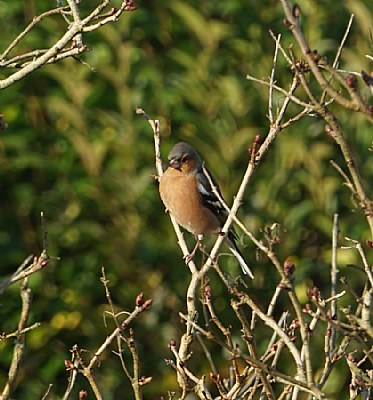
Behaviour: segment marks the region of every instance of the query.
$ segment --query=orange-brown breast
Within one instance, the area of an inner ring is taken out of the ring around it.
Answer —
[[[218,219],[208,208],[204,207],[201,201],[201,195],[196,184],[196,178],[194,174],[186,175],[173,168],[168,168],[161,178],[159,187],[161,198],[166,208],[175,218],[178,224],[197,236],[203,234],[215,232],[219,232],[221,227]]]

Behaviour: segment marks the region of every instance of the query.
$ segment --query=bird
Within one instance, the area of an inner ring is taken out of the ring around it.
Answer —
[[[204,172],[204,163],[196,150],[190,144],[183,142],[179,142],[173,146],[168,155],[168,167],[159,179],[159,191],[161,199],[166,209],[175,219],[178,224],[191,233],[197,238],[197,243],[193,251],[186,259],[187,264],[192,259],[197,249],[205,234],[220,234],[223,226],[228,216],[228,212],[213,190],[208,178]],[[236,243],[237,239],[237,234],[232,226],[227,233],[225,241],[231,251],[238,261],[244,273],[253,279],[254,277],[252,273]],[[216,181],[207,169],[206,170],[213,184],[221,197],[220,189]]]

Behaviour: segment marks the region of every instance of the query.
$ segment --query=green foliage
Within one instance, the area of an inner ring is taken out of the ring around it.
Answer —
[[[50,382],[57,399],[64,391],[68,380],[63,361],[70,357],[69,349],[76,343],[89,351],[95,351],[110,331],[102,320],[107,307],[104,289],[100,281],[101,267],[105,266],[115,302],[120,310],[131,310],[136,296],[141,290],[156,301],[152,310],[135,329],[144,375],[153,375],[156,383],[147,389],[148,398],[157,398],[174,384],[174,370],[164,366],[163,359],[169,357],[167,343],[181,328],[177,311],[184,310],[184,295],[189,276],[157,192],[157,184],[151,176],[155,171],[152,133],[144,120],[134,113],[137,104],[162,121],[163,157],[174,143],[182,139],[196,146],[219,181],[229,203],[240,182],[248,160],[248,149],[256,134],[265,135],[268,130],[267,108],[268,92],[245,79],[247,73],[264,78],[270,75],[274,45],[267,29],[280,33],[289,41],[290,35],[282,24],[283,16],[278,2],[262,1],[200,2],[193,0],[187,2],[139,2],[137,11],[123,16],[115,25],[109,25],[84,39],[93,51],[83,55],[84,64],[72,59],[42,68],[2,93],[0,109],[10,127],[0,135],[0,268],[2,277],[13,272],[28,254],[39,254],[41,247],[39,211],[46,213],[50,256],[61,257],[31,279],[34,300],[32,322],[41,321],[42,327],[27,335],[27,350],[20,384],[13,398],[41,398]],[[322,291],[329,287],[330,239],[333,212],[340,213],[342,234],[360,240],[369,238],[363,214],[355,211],[355,204],[329,160],[342,161],[339,151],[324,132],[324,126],[317,117],[308,117],[284,132],[269,152],[250,185],[239,217],[260,237],[264,228],[278,222],[281,231],[280,260],[293,255],[297,260],[296,281],[300,291],[316,284]],[[342,69],[358,70],[370,68],[364,55],[372,52],[369,34],[371,15],[368,1],[345,2],[332,7],[328,1],[304,2],[299,3],[304,10],[304,22],[311,44],[332,59],[346,27],[350,12],[356,13],[354,26],[342,56]],[[0,2],[1,37],[0,48],[4,50],[24,23],[49,6],[49,0],[34,2]],[[337,114],[359,158],[358,162],[367,182],[372,181],[371,127],[362,117]],[[256,259],[254,245],[245,240],[245,252],[257,276],[252,291],[266,305],[278,281],[267,260]],[[105,399],[118,399],[129,386],[116,358],[106,354],[98,377],[105,383]],[[11,288],[2,297],[0,311],[1,331],[15,331],[19,315],[19,290]],[[52,43],[63,21],[57,18],[45,24],[23,46],[46,47]],[[11,355],[12,341],[0,342],[0,386],[4,382]],[[291,74],[280,60],[276,80],[288,83]],[[337,394],[347,385],[342,374],[328,390]],[[342,254],[344,264],[356,262],[353,252]],[[360,278],[342,266],[341,271],[358,283]],[[226,262],[231,274],[238,275],[237,265]],[[221,300],[222,313],[227,305]],[[88,387],[82,380],[78,387]]]

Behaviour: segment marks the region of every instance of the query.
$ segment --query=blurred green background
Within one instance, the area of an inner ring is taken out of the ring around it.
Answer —
[[[163,2],[144,0],[137,2],[138,10],[123,15],[119,21],[84,37],[84,41],[93,50],[83,55],[84,64],[72,59],[42,68],[1,93],[0,110],[9,126],[0,136],[0,269],[2,279],[11,274],[27,255],[41,252],[40,211],[46,213],[50,255],[61,257],[29,281],[34,295],[31,322],[41,321],[42,327],[26,335],[27,349],[14,399],[41,398],[49,383],[53,383],[53,399],[63,395],[68,377],[63,361],[71,356],[69,350],[75,343],[88,351],[87,357],[101,344],[113,326],[104,324],[103,314],[108,307],[100,277],[104,265],[117,309],[132,311],[136,295],[141,291],[155,300],[152,310],[135,321],[134,327],[142,363],[142,375],[153,375],[153,382],[145,388],[145,398],[157,398],[177,388],[174,371],[163,363],[165,358],[172,358],[166,346],[171,338],[178,338],[183,328],[177,313],[185,310],[185,293],[189,277],[168,218],[157,193],[152,132],[146,121],[134,112],[139,104],[153,117],[161,120],[163,158],[174,143],[183,140],[195,145],[220,184],[226,200],[230,203],[240,182],[247,164],[247,152],[256,134],[265,136],[268,130],[268,90],[245,79],[247,73],[265,79],[270,75],[274,46],[268,30],[282,34],[285,48],[293,41],[283,22],[283,14],[279,1],[181,1]],[[299,297],[305,302],[305,288],[316,285],[328,296],[333,212],[340,213],[341,235],[360,240],[370,239],[366,222],[338,173],[330,165],[331,158],[343,166],[339,150],[325,133],[323,121],[316,117],[307,117],[281,133],[256,172],[250,184],[239,216],[258,237],[263,237],[264,229],[276,222],[280,225],[280,242],[276,251],[281,261],[292,255],[297,265],[295,277]],[[302,24],[311,45],[332,61],[352,11],[355,21],[342,56],[341,69],[357,71],[372,69],[364,54],[372,54],[371,32],[373,16],[370,0],[332,1],[298,1],[302,11]],[[371,125],[360,115],[355,115],[334,105],[334,109],[355,152],[366,185],[371,184],[373,175]],[[0,3],[1,52],[32,18],[51,7],[48,0]],[[257,256],[254,245],[244,238],[245,255],[253,267],[256,281],[249,282],[250,292],[265,308],[279,279],[268,260]],[[130,386],[115,355],[106,353],[96,374],[105,399],[121,399]],[[52,45],[66,26],[61,17],[44,20],[16,49],[21,52]],[[20,307],[19,290],[16,284],[2,295],[0,310],[0,331],[10,332],[16,329]],[[358,261],[353,251],[340,252],[340,271],[358,289],[364,278],[343,266]],[[0,342],[0,386],[4,384],[11,356],[13,341]],[[290,86],[291,73],[280,56],[275,77],[280,85]],[[218,284],[213,293],[218,297],[216,307],[230,322],[224,290]],[[349,378],[343,374],[334,379],[329,392],[339,394]],[[240,272],[234,261],[226,256],[221,265],[235,277]],[[87,382],[80,376],[77,388],[88,388]],[[91,2],[81,2],[83,13],[89,9]],[[291,106],[287,118],[301,110]],[[275,95],[275,107],[283,100],[281,95]],[[5,78],[10,72],[2,69],[0,76]]]

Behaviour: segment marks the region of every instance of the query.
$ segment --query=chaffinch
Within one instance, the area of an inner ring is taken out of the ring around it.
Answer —
[[[160,179],[159,186],[160,196],[166,208],[173,216],[176,219],[177,223],[197,237],[197,244],[190,256],[193,256],[200,242],[203,238],[204,234],[211,233],[219,234],[228,216],[228,213],[212,190],[210,183],[203,171],[203,163],[200,157],[194,148],[187,143],[181,142],[175,145],[171,150],[168,156],[169,164],[167,169]],[[227,234],[225,241],[231,251],[237,259],[244,273],[254,278],[253,274],[246,263],[242,254],[236,244],[237,236],[232,226]],[[214,178],[209,174],[214,185],[220,194],[220,190]]]

